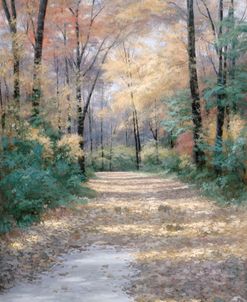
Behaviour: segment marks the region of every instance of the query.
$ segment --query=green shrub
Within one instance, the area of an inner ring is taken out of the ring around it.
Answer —
[[[88,158],[88,164],[91,164],[95,172],[96,171],[111,171],[109,170],[116,171],[128,171],[135,170],[136,168],[135,153],[134,149],[129,147],[123,146],[119,145],[121,146],[114,146],[111,152],[110,151],[109,147],[108,147],[104,149],[103,168],[102,165],[102,157],[101,150],[99,149],[93,153],[93,156]]]
[[[163,160],[162,163],[162,167],[165,171],[170,172],[179,172],[180,170],[180,166],[182,162],[182,161],[177,153],[170,151],[167,155]]]
[[[42,213],[48,208],[52,208],[66,204],[77,199],[77,197],[82,197],[86,194],[92,195],[92,191],[86,190],[81,183],[85,178],[80,172],[78,164],[74,157],[70,157],[70,150],[65,146],[60,146],[53,133],[53,143],[50,143],[52,140],[45,136],[38,137],[38,140],[28,140],[24,138],[16,138],[10,139],[5,137],[1,139],[0,164],[0,195],[1,199],[0,208],[0,232],[7,232],[13,225],[26,226],[39,220]],[[49,148],[41,143],[43,142],[49,142]]]

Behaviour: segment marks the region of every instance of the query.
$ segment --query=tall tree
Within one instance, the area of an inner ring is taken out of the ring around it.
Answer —
[[[8,22],[9,28],[11,35],[12,44],[13,64],[14,86],[13,93],[13,97],[17,104],[17,105],[19,109],[20,103],[20,57],[19,42],[17,28],[17,13],[15,0],[11,0],[9,5],[6,0],[2,0],[2,4],[4,11],[6,17]]]
[[[135,143],[136,159],[136,166],[137,170],[139,170],[141,162],[141,150],[142,152],[140,137],[139,125],[137,109],[136,108],[134,97],[133,80],[133,76],[131,70],[131,60],[129,51],[126,47],[124,43],[123,44],[124,58],[127,68],[126,70],[127,82],[128,89],[130,90],[130,96],[132,109],[133,121],[133,130]]]
[[[193,149],[194,156],[194,160],[197,166],[200,167],[204,166],[205,162],[205,155],[202,146],[202,121],[200,100],[199,87],[197,69],[196,46],[195,32],[194,9],[194,0],[187,0],[187,19],[188,41],[189,68],[190,84],[190,88],[192,100],[192,116],[194,128],[193,126],[194,151]]]
[[[39,110],[41,94],[41,70],[40,70],[42,62],[43,43],[44,37],[44,32],[45,20],[48,2],[48,0],[40,0],[39,5],[39,10],[38,14],[36,31],[35,36],[34,57],[34,61],[33,82],[33,90],[32,94],[33,110],[33,117],[36,118],[39,114]]]
[[[218,86],[221,88],[217,96],[217,121],[216,128],[215,151],[215,170],[217,174],[220,174],[222,169],[221,168],[221,159],[223,144],[223,134],[225,115],[225,107],[224,103],[225,99],[224,88],[226,83],[225,82],[224,59],[223,46],[222,48],[221,42],[219,42],[218,49],[219,64],[218,75],[218,80],[217,78]],[[219,27],[218,40],[220,41],[221,38],[223,33],[223,24],[224,12],[224,4],[223,0],[219,0]]]

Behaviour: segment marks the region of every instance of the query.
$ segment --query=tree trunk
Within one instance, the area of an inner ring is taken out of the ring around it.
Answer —
[[[13,70],[14,82],[13,97],[16,103],[17,107],[17,111],[19,111],[20,107],[20,63],[19,46],[17,34],[17,14],[16,9],[15,0],[11,0],[11,9],[9,8],[6,0],[2,0],[2,4],[4,11],[6,17],[8,22],[10,31],[12,38],[12,43],[13,65]]]
[[[81,157],[79,159],[79,163],[81,171],[83,174],[85,171],[85,162],[84,145],[84,125],[85,117],[84,117],[82,112],[82,108],[80,104],[79,103],[77,108],[78,110],[78,134],[81,138],[80,144],[81,152]]]
[[[103,126],[103,117],[101,117],[100,124],[100,129],[101,129],[100,133],[101,149],[101,170],[104,171],[104,141]]]
[[[88,116],[89,120],[89,127],[90,143],[90,151],[91,159],[93,159],[93,114],[91,106],[89,106]]]
[[[136,159],[136,167],[138,171],[140,167],[139,151],[138,140],[137,135],[136,120],[134,110],[133,112],[133,123],[134,137],[135,143]]]
[[[160,161],[159,158],[159,135],[158,126],[159,124],[157,110],[157,101],[155,98],[155,138],[156,154],[156,161],[158,165]]]
[[[124,52],[125,62],[127,64],[128,68],[127,75],[129,79],[129,81],[127,84],[128,88],[130,88],[130,96],[132,105],[133,113],[133,124],[134,134],[136,153],[136,164],[137,170],[139,170],[141,161],[141,146],[139,128],[138,117],[135,105],[134,98],[134,93],[132,89],[133,85],[132,80],[131,63],[129,51],[126,48],[124,42],[123,44],[123,48]]]
[[[202,148],[202,122],[200,100],[199,89],[197,69],[196,50],[195,33],[194,10],[194,0],[187,0],[187,7],[188,13],[187,11],[188,18],[187,22],[188,34],[188,44],[189,64],[190,86],[192,101],[192,116],[194,128],[193,126],[194,151],[193,149],[194,156],[194,160],[198,168],[204,167],[205,163],[205,156],[204,152]]]
[[[72,132],[72,127],[71,106],[71,101],[69,92],[67,96],[68,108],[68,118],[67,122],[68,122],[67,130],[68,134],[71,134]],[[70,83],[69,65],[68,59],[66,54],[64,58],[65,74],[65,82],[68,89],[69,89]],[[64,30],[63,34],[64,40],[64,46],[66,50],[67,48],[67,25],[68,24],[64,23]]]
[[[5,112],[5,107],[3,102],[2,87],[2,83],[0,80],[0,100],[1,116],[1,126],[2,134],[4,133],[5,127],[5,117],[6,119]]]
[[[127,148],[128,146],[128,129],[126,125],[125,134],[125,144]]]
[[[231,55],[229,73],[230,79],[233,83],[235,79],[236,63],[236,56],[235,52],[236,46],[237,41],[235,37],[232,38],[231,47]],[[234,0],[231,0],[231,2],[229,12],[229,17],[231,22],[232,30],[234,30],[235,26],[235,5]],[[237,106],[236,102],[233,102],[232,107],[233,112],[236,113],[237,111]]]
[[[103,129],[104,131],[103,126],[104,126],[103,123],[104,123],[103,118],[103,114],[101,114],[100,121],[100,134],[101,150],[101,170],[104,171],[104,136]],[[102,90],[101,107],[101,111],[103,111],[104,105],[104,90]]]
[[[39,5],[39,10],[37,22],[37,27],[35,39],[34,54],[34,61],[33,82],[33,91],[32,95],[33,113],[33,118],[37,118],[39,115],[40,110],[39,105],[40,107],[41,91],[41,73],[40,69],[42,64],[43,40],[44,40],[44,29],[46,13],[48,2],[48,0],[40,0]]]
[[[222,171],[221,160],[223,149],[223,132],[225,116],[224,94],[221,90],[217,97],[217,116],[216,129],[215,150],[215,172],[220,175]],[[222,89],[224,89],[224,63],[223,50],[222,46],[218,46],[219,61],[218,80],[218,86],[222,86]],[[222,25],[223,19],[223,0],[220,0],[219,5],[219,23],[220,21],[219,33],[218,37],[221,38],[223,31]]]
[[[54,53],[54,62],[56,77],[56,91],[57,109],[57,113],[58,115],[57,117],[58,129],[60,133],[62,130],[62,121],[61,114],[60,99],[59,82],[59,60]]]
[[[111,121],[110,136],[110,147],[109,162],[109,170],[112,171],[112,162],[113,146],[113,130],[112,123]]]
[[[140,136],[139,126],[138,117],[136,109],[135,110],[136,129],[137,139],[138,144],[139,160],[141,164],[141,153],[142,149],[141,145]]]

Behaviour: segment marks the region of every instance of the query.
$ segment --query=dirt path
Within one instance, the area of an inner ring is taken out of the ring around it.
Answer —
[[[133,265],[139,272],[137,276],[132,279],[127,291],[139,302],[188,301],[247,301],[247,209],[234,207],[220,208],[199,195],[197,191],[178,181],[170,178],[164,179],[157,176],[141,173],[98,173],[96,179],[90,181],[90,186],[98,192],[97,198],[85,206],[80,206],[70,210],[58,210],[47,215],[41,225],[33,226],[28,232],[20,234],[13,234],[4,239],[0,251],[2,255],[8,253],[8,263],[13,262],[13,256],[18,260],[11,266],[15,271],[15,279],[27,278],[31,279],[37,272],[51,268],[58,256],[75,249],[84,249],[93,244],[103,247],[115,246],[120,252],[129,249],[134,251],[131,256],[134,260]],[[11,276],[8,265],[3,267],[3,272],[11,285]]]
[[[126,280],[131,279],[131,271],[128,265],[132,259],[129,251],[116,251],[113,247],[103,248],[95,246],[85,251],[75,252],[64,257],[62,265],[55,267],[51,272],[42,274],[39,279],[32,283],[21,283],[0,297],[0,302],[75,302],[79,301],[92,302],[106,301],[107,302],[134,302],[123,290],[127,284]]]

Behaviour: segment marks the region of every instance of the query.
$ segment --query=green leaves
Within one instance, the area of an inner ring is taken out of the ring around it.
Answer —
[[[174,134],[173,135],[174,139],[175,139],[183,133],[187,131],[192,129],[192,124],[191,103],[189,93],[186,89],[185,91],[181,91],[177,92],[174,96],[168,99],[164,100],[164,102],[167,108],[167,115],[166,119],[162,122],[162,124],[166,131],[167,131]]]
[[[10,139],[6,138],[2,138],[2,150],[0,153],[0,192],[4,201],[0,206],[0,232],[5,232],[9,230],[13,224],[17,223],[20,226],[26,226],[34,222],[39,220],[40,216],[47,207],[55,207],[75,200],[77,196],[83,196],[83,192],[81,182],[82,181],[78,165],[69,156],[68,152],[56,146],[56,140],[53,141],[53,158],[46,158],[43,156],[44,150],[44,146],[36,141],[30,141],[19,138]]]

